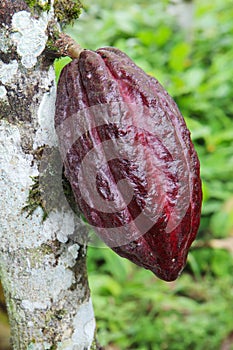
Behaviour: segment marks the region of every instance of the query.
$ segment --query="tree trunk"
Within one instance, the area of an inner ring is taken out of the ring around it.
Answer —
[[[56,90],[52,62],[44,54],[48,36],[48,27],[54,22],[54,6],[45,12],[41,8],[51,2],[39,1],[41,11],[33,14],[24,1],[2,0],[0,7],[0,141],[0,202],[1,206],[0,223],[0,276],[5,294],[10,322],[13,349],[32,350],[52,349],[81,350],[94,348],[95,320],[88,286],[86,268],[86,247],[85,240],[80,241],[77,237],[82,233],[85,237],[85,230],[78,217],[74,215],[63,193],[62,167],[57,151],[57,141],[53,121]],[[65,1],[55,1],[57,6]]]

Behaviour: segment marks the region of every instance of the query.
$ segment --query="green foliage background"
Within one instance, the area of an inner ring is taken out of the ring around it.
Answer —
[[[73,27],[66,29],[84,48],[94,49],[104,46],[115,46],[124,51],[141,67],[148,73],[156,77],[175,99],[187,123],[200,158],[204,198],[201,224],[197,240],[190,252],[187,265],[182,275],[176,282],[166,283],[157,279],[149,272],[141,269],[116,255],[108,249],[89,248],[88,259],[89,278],[97,321],[100,342],[109,349],[170,350],[204,350],[233,349],[232,335],[233,331],[233,244],[230,240],[233,236],[233,124],[233,13],[232,0],[197,0],[193,2],[194,10],[193,23],[189,29],[180,27],[176,18],[168,11],[169,1],[151,1],[119,0],[115,3],[104,0],[86,1],[83,14]],[[65,61],[58,61],[56,67],[58,72]],[[221,247],[224,243],[227,249],[213,248],[213,243]]]

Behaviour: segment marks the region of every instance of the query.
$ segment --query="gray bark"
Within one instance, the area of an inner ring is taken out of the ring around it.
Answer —
[[[53,124],[56,88],[53,68],[49,59],[45,57],[44,52],[47,40],[47,26],[53,19],[53,8],[48,12],[43,12],[35,18],[23,1],[3,1],[0,5],[0,166],[0,204],[1,208],[0,221],[0,277],[4,289],[10,321],[13,349],[32,350],[52,349],[81,350],[93,348],[95,323],[86,274],[86,245],[84,240],[80,244],[78,237],[84,230],[79,218],[75,216],[62,192],[61,164],[56,152],[57,140]],[[55,182],[59,182],[56,192],[50,185]],[[53,167],[58,164],[57,177],[53,177],[55,171]],[[43,177],[44,165],[49,176]],[[50,154],[56,154],[51,164]],[[44,184],[44,197],[41,190]]]

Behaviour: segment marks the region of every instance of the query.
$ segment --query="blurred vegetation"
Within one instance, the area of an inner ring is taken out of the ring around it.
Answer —
[[[83,14],[73,27],[66,29],[84,48],[94,49],[104,46],[115,46],[124,51],[141,67],[148,73],[156,77],[175,99],[187,123],[200,158],[204,197],[201,224],[198,236],[190,252],[187,265],[182,275],[177,281],[170,283],[161,281],[148,272],[119,257],[109,249],[89,248],[88,255],[89,278],[97,322],[99,340],[106,349],[161,350],[233,350],[233,102],[233,11],[232,0],[195,0],[193,18],[189,28],[182,28],[168,9],[171,5],[169,1],[129,0],[110,2],[106,0],[86,1]],[[57,73],[67,60],[56,61]]]

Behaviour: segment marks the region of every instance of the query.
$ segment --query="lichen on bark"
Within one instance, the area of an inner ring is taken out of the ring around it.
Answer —
[[[44,221],[42,206],[37,204],[42,200],[32,179],[42,181],[42,153],[46,150],[53,153],[57,146],[56,136],[53,124],[55,97],[56,92],[54,71],[51,65],[51,59],[45,56],[45,38],[48,37],[47,28],[51,20],[55,21],[52,12],[47,17],[47,11],[36,15],[30,12],[28,5],[23,1],[3,0],[0,5],[0,25],[4,39],[0,44],[1,59],[0,66],[0,164],[1,174],[0,197],[1,212],[0,221],[1,230],[0,235],[1,242],[0,251],[0,276],[5,294],[11,326],[13,350],[75,349],[79,350],[90,349],[94,340],[95,322],[87,279],[85,229],[79,218],[71,209],[63,194],[63,200],[58,203],[53,198],[51,210]],[[28,47],[23,48],[29,40],[33,48],[33,37],[41,41],[40,48],[31,60]],[[23,210],[29,199],[34,200],[34,210],[29,214]],[[60,165],[58,179],[62,185],[62,170]],[[50,198],[50,188],[46,187],[46,200]],[[82,243],[77,237],[82,234]],[[35,32],[29,34],[31,26]],[[52,174],[51,162],[48,169]],[[46,161],[46,152],[43,156],[43,161]],[[35,192],[31,192],[34,187]]]

